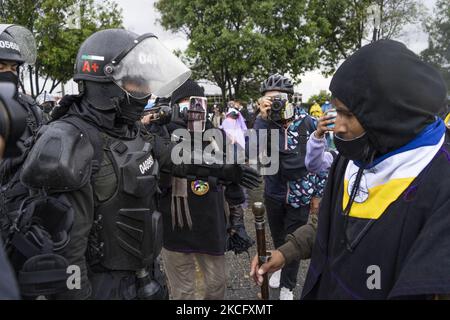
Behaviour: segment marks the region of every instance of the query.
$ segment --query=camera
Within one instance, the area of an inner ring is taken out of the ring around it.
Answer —
[[[145,110],[144,108],[144,116],[149,114],[153,114],[153,119],[150,121],[152,122],[159,125],[165,125],[169,123],[170,123],[172,116],[172,109],[170,106],[170,99],[168,98],[157,98],[155,102],[155,105],[149,109]]]
[[[26,123],[27,113],[25,109],[16,99],[16,88],[14,84],[7,82],[0,82],[0,135],[5,141],[6,146],[4,156],[6,158],[20,156],[21,151],[17,145],[17,142],[22,135],[26,127]]]
[[[281,97],[273,97],[272,100],[272,104],[270,112],[269,117],[272,121],[279,122],[291,119],[294,115],[294,110],[293,106],[289,102],[289,100]]]

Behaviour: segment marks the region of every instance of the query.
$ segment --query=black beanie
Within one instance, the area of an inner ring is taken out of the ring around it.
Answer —
[[[188,79],[185,83],[172,93],[171,102],[174,104],[185,98],[189,98],[191,96],[196,96],[205,97],[204,90],[201,86],[200,86],[194,81],[190,79]]]
[[[363,47],[345,61],[336,72],[331,81],[330,90],[334,96],[344,103],[355,116],[367,132],[370,141],[375,149],[381,154],[395,150],[411,141],[428,125],[435,121],[435,117],[446,105],[447,88],[442,76],[432,67],[423,61],[403,44],[392,40],[381,40]]]

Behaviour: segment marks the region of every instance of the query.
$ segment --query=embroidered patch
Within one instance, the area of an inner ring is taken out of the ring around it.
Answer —
[[[196,180],[191,182],[191,189],[194,194],[200,196],[202,196],[209,192],[209,183],[201,180]]]

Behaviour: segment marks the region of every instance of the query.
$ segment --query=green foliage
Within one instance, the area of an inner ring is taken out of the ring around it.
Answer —
[[[272,0],[258,1],[246,0],[242,1],[226,0],[215,1],[201,0],[160,0],[154,5],[161,13],[161,23],[167,29],[184,32],[190,41],[185,57],[194,72],[194,77],[206,79],[213,81],[222,89],[223,95],[234,96],[245,99],[258,94],[259,83],[271,73],[288,73],[294,78],[298,78],[302,73],[315,67],[318,59],[314,52],[315,45],[307,37],[308,31],[306,26],[299,18],[298,12],[305,11],[307,0]]]
[[[429,34],[429,43],[428,48],[421,53],[422,57],[441,71],[450,91],[450,3],[446,0],[438,0],[433,18],[426,22],[426,29]]]
[[[257,85],[269,75],[276,72],[289,75],[297,81],[304,72],[320,67],[325,74],[332,74],[339,62],[346,58],[366,42],[382,38],[391,38],[399,35],[406,23],[416,23],[423,9],[419,1],[411,0],[240,0],[159,0],[154,5],[161,14],[161,23],[165,28],[175,32],[183,32],[190,42],[188,48],[183,57],[194,71],[194,78],[212,80],[230,97],[234,91],[237,98],[257,94]],[[376,14],[371,14],[369,8],[376,6]],[[379,25],[374,23],[374,16],[380,21]]]
[[[117,27],[121,27],[122,21],[122,14],[114,1],[104,1],[100,4],[96,4],[94,0],[3,0],[2,18],[10,23],[15,23],[26,27],[35,35],[38,54],[36,65],[24,70],[30,82],[31,94],[35,97],[43,91],[46,83],[52,81],[50,93],[61,83],[67,82],[73,75],[73,68],[78,48],[87,37],[98,30]],[[40,85],[40,78],[44,78],[44,84]]]
[[[321,90],[319,93],[310,97],[307,103],[310,107],[314,102],[315,101],[321,106],[327,101],[331,102],[331,93],[325,90]]]
[[[311,36],[319,43],[318,52],[321,58],[321,67],[325,74],[330,75],[341,60],[345,59],[366,43],[381,39],[391,39],[401,35],[405,25],[418,23],[426,10],[420,1],[412,0],[311,0],[308,13],[312,26]]]

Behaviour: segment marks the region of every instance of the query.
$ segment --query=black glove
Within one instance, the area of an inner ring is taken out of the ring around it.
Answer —
[[[238,184],[249,189],[254,189],[258,187],[261,182],[261,177],[257,171],[246,165],[219,165],[215,164],[209,165],[206,164],[194,165],[179,164],[181,165],[173,165],[171,169],[171,175],[178,177],[182,177],[193,176],[202,179],[208,179],[210,176],[218,178],[222,183],[226,184],[233,183]]]
[[[82,95],[65,95],[53,109],[50,114],[50,117],[54,120],[61,118],[61,117],[67,113],[70,108],[72,104],[81,102],[82,97],[80,96]]]
[[[230,206],[230,227],[228,228],[227,247],[227,251],[234,251],[235,254],[239,254],[244,252],[248,252],[248,250],[255,242],[247,233],[245,228],[244,221],[244,212],[242,206]]]
[[[242,204],[246,201],[245,196],[243,189],[240,185],[233,183],[230,184],[225,187],[225,198],[227,202],[230,206],[234,206]]]
[[[224,180],[233,182],[249,189],[254,189],[258,187],[261,183],[261,177],[259,173],[254,169],[246,165],[224,165],[222,169],[223,174],[220,178],[224,179]]]

